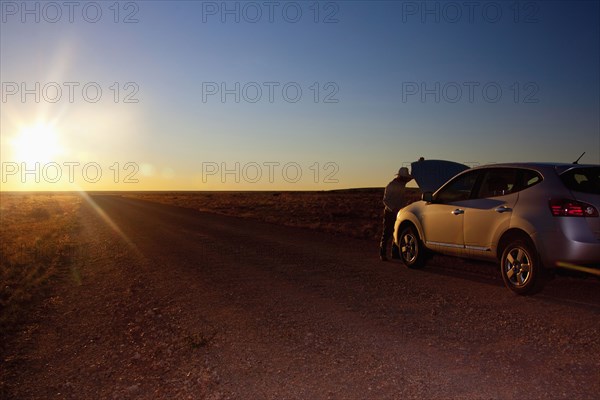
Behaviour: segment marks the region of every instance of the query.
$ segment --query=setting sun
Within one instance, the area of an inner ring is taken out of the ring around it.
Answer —
[[[37,124],[39,125],[28,127],[24,127],[19,133],[11,142],[14,156],[17,160],[27,162],[44,162],[53,161],[54,157],[61,155],[65,151],[60,143],[58,135],[53,126],[45,124]]]

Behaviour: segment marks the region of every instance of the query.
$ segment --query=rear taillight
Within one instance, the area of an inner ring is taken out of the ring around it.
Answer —
[[[552,199],[549,201],[549,205],[552,215],[558,217],[562,216],[567,217],[598,217],[599,215],[598,210],[594,206],[580,201],[568,199]]]

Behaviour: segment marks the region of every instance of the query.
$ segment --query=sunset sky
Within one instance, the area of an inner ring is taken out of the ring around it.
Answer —
[[[482,2],[342,1],[252,2],[154,1],[120,2],[2,2],[0,31],[1,131],[2,190],[326,190],[344,188],[384,186],[401,166],[419,158],[446,159],[475,165],[493,162],[530,161],[572,162],[585,150],[582,162],[600,164],[600,10],[598,1]]]

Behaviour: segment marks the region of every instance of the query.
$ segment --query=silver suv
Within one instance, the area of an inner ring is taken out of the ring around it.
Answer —
[[[502,276],[506,286],[518,294],[531,293],[541,288],[545,269],[560,267],[585,268],[600,268],[600,166],[591,165],[537,163],[514,163],[489,165],[466,170],[455,176],[434,192],[424,192],[420,201],[411,204],[399,211],[396,223],[394,240],[400,249],[401,260],[409,267],[420,267],[425,263],[427,251],[469,258],[499,262]],[[419,184],[419,177],[414,164],[412,174]]]

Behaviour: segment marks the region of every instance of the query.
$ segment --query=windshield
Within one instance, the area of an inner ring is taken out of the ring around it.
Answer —
[[[561,175],[561,179],[567,188],[572,191],[593,194],[600,194],[600,167],[582,167],[580,168],[572,168]]]

